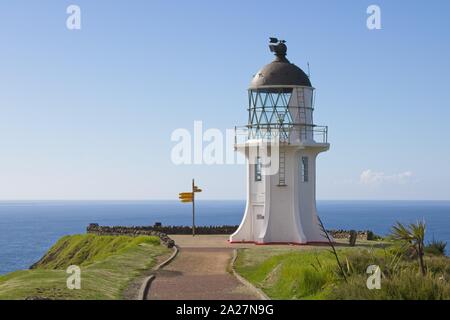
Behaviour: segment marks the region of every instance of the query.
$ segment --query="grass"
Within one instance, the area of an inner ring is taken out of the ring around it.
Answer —
[[[292,249],[276,250],[274,255],[272,249],[268,250],[256,249],[240,249],[236,264],[236,270],[249,281],[262,289],[270,297],[274,299],[322,299],[329,290],[331,285],[335,280],[335,275],[332,267],[335,262],[334,256],[330,253],[324,250],[310,251],[299,251]]]
[[[159,245],[159,238],[155,237],[143,237],[113,236],[99,236],[91,234],[80,235],[66,236],[60,239],[32,268],[43,269],[64,269],[71,265],[86,266],[95,262],[103,260],[112,255],[126,252],[129,249],[144,243],[155,245]]]
[[[368,290],[365,284],[368,276],[359,275],[353,276],[347,284],[343,283],[335,287],[328,297],[330,299],[363,300],[446,300],[450,299],[450,286],[447,281],[431,274],[423,276],[415,270],[410,270],[404,269],[393,277],[386,278],[382,279],[382,285],[380,290]]]
[[[397,245],[386,249],[373,247],[339,248],[338,253],[340,258],[343,263],[348,282],[343,281],[342,271],[339,269],[333,256],[328,250],[318,249],[307,250],[289,249],[281,249],[274,251],[270,249],[262,250],[258,248],[240,249],[236,263],[236,270],[244,277],[256,286],[260,288],[272,299],[375,299],[391,300],[393,299],[426,300],[450,299],[450,259],[446,257],[430,256],[425,256],[425,262],[427,273],[425,277],[421,275],[416,260],[400,254]],[[369,290],[366,285],[368,276],[366,272],[368,265],[379,265],[383,273],[380,290]]]
[[[115,236],[80,235],[62,237],[47,253],[40,261],[33,266],[33,270],[26,270],[14,272],[0,277],[0,299],[25,299],[29,297],[35,297],[55,299],[86,299],[90,300],[103,299],[123,299],[123,292],[130,282],[154,265],[158,256],[169,253],[169,249],[159,245],[159,238],[146,236],[138,237]],[[69,275],[65,271],[69,265],[78,265],[81,269],[81,290],[67,290],[66,281]]]

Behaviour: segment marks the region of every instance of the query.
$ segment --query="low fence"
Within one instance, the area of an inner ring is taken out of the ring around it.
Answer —
[[[175,245],[175,241],[168,236],[167,234],[160,231],[155,230],[151,227],[133,227],[115,226],[111,227],[107,226],[100,226],[95,223],[91,223],[87,228],[87,233],[99,235],[132,236],[156,236],[160,238],[161,243],[169,248],[171,248]]]
[[[221,235],[230,235],[236,231],[238,227],[237,225],[224,225],[220,226],[195,226],[195,234],[200,235],[214,235],[212,234]],[[167,234],[175,234],[179,235],[188,234],[192,234],[192,226],[152,226],[152,230],[163,232]]]
[[[350,235],[351,231],[345,230],[328,230],[329,234],[331,234],[332,235],[334,239],[350,239]],[[371,231],[355,231],[356,233],[356,238],[359,240],[375,240],[375,236],[373,232]]]
[[[107,226],[100,226],[94,223],[88,226],[87,232],[100,235],[123,235],[138,236],[143,235],[156,236],[160,237],[162,243],[171,248],[175,243],[168,235],[172,234],[175,235],[185,235],[192,234],[192,227],[188,226],[163,226],[158,223],[153,226],[134,226],[132,227],[116,226],[111,227]],[[236,231],[238,227],[237,225],[224,225],[220,226],[197,226],[194,232],[198,235],[230,235]],[[349,239],[351,230],[327,230],[336,239]],[[370,231],[356,231],[357,239],[362,240],[375,240],[375,235]]]

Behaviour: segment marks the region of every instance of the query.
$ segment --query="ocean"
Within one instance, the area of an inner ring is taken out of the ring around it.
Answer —
[[[68,234],[84,233],[89,223],[98,223],[102,225],[153,225],[156,221],[168,225],[191,225],[191,204],[183,204],[175,201],[4,201],[0,203],[0,274],[27,268],[36,261],[61,237]],[[396,221],[407,223],[424,219],[427,224],[427,240],[436,239],[448,242],[450,247],[450,201],[318,201],[318,211],[327,229],[340,229],[371,230],[380,235],[385,235]],[[240,223],[245,206],[245,201],[196,201],[197,210],[196,219],[197,225],[235,225]]]

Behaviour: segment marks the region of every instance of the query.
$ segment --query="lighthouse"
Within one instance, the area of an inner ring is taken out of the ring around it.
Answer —
[[[319,153],[329,150],[328,135],[328,127],[315,125],[313,118],[315,90],[305,72],[286,58],[287,46],[284,40],[270,38],[269,48],[276,58],[255,74],[248,90],[248,122],[246,126],[235,128],[235,149],[245,155],[247,168],[247,203],[242,221],[235,233],[230,236],[230,243],[249,242],[259,244],[285,243],[298,244],[318,243],[327,241],[320,227],[316,206],[316,159]]]

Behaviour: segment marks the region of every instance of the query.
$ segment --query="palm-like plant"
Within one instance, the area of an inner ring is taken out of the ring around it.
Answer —
[[[426,274],[423,258],[424,254],[424,241],[426,229],[426,226],[424,221],[415,223],[412,223],[406,226],[398,222],[393,226],[391,231],[391,235],[394,240],[398,240],[406,242],[416,253],[419,261],[419,264],[422,275]]]
[[[328,243],[332,249],[330,251],[335,257],[339,268],[343,276],[345,282],[347,282],[347,278],[346,273],[343,268],[336,250],[332,240],[319,216],[318,218],[319,226],[322,232],[322,235],[325,236],[328,242]]]

